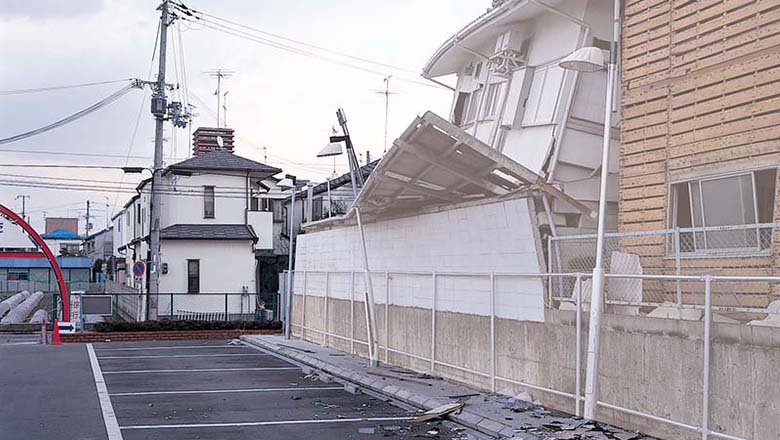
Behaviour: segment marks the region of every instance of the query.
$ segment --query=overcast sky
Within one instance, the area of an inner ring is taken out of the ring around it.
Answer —
[[[419,74],[360,64],[379,73],[369,73],[263,45],[183,22],[170,28],[169,36],[177,43],[180,29],[183,51],[175,50],[169,40],[168,82],[181,84],[183,76],[172,54],[183,52],[191,103],[197,105],[194,127],[215,125],[216,81],[205,72],[222,67],[236,72],[222,86],[227,95],[227,124],[238,132],[236,153],[264,162],[263,146],[267,147],[267,163],[302,177],[321,181],[332,172],[333,161],[314,157],[327,141],[338,107],[345,107],[356,148],[377,158],[383,151],[384,97],[376,92],[382,89],[384,73],[423,82]],[[0,91],[133,78],[148,78],[159,17],[158,0],[2,0],[0,8]],[[196,10],[315,45],[419,72],[432,53],[462,26],[486,10],[490,0],[300,0],[285,2],[262,0],[188,0],[183,2]],[[19,194],[28,194],[27,210],[36,229],[43,226],[43,211],[49,216],[83,216],[86,199],[92,200],[95,227],[103,227],[116,202],[120,208],[130,195],[123,193],[16,187],[29,176],[101,180],[97,185],[115,187],[123,180],[126,188],[133,188],[140,178],[116,170],[50,169],[6,166],[12,164],[151,165],[153,150],[153,120],[149,112],[149,100],[142,90],[133,90],[106,108],[48,133],[0,146],[0,203],[20,211]],[[0,95],[0,139],[37,128],[91,105],[124,86],[124,82],[31,94]],[[388,138],[391,143],[416,115],[428,110],[447,116],[452,92],[392,78]],[[189,129],[166,130],[165,162],[169,164],[186,158],[190,151]],[[345,157],[340,157],[337,171],[345,172]],[[71,187],[86,184],[75,180],[65,182]]]

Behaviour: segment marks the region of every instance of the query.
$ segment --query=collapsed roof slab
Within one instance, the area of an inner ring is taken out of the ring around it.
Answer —
[[[594,215],[591,209],[545,181],[542,177],[498,152],[461,129],[429,111],[417,117],[395,142],[368,179],[365,186],[345,216],[307,224],[306,229],[315,229],[353,223],[354,211],[359,208],[364,223],[414,215],[439,210],[443,208],[515,197],[527,197],[532,191],[541,191],[572,206],[586,214]]]

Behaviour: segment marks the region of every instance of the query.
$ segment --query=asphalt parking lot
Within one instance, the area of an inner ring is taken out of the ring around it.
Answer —
[[[128,343],[72,344],[56,347],[21,346],[10,348],[18,352],[19,361],[34,363],[36,354],[42,359],[51,354],[71,360],[66,374],[74,384],[59,404],[45,404],[43,410],[47,417],[58,416],[57,423],[43,431],[35,415],[43,409],[28,401],[23,409],[27,417],[6,430],[20,438],[59,438],[63,431],[80,439],[167,439],[281,439],[314,438],[318,439],[423,438],[475,438],[454,424],[439,421],[416,423],[410,420],[416,413],[365,394],[350,394],[339,383],[326,383],[305,375],[300,368],[274,356],[243,345],[232,345],[227,341],[145,341]],[[14,388],[13,378],[0,378],[4,395],[7,388]],[[47,381],[50,390],[42,391],[57,395],[58,381]],[[2,417],[13,417],[16,410],[7,408],[0,411]],[[17,399],[29,393],[18,389]],[[70,423],[83,425],[70,428]],[[33,379],[26,383],[35,387]],[[17,375],[24,370],[19,365]]]

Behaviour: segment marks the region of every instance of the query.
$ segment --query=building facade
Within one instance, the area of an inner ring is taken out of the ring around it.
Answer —
[[[778,225],[780,218],[777,169],[780,162],[780,36],[777,2],[693,2],[687,3],[636,1],[626,6],[623,28],[622,74],[623,102],[619,230],[624,233],[660,231],[645,237],[624,237],[619,244],[641,257],[642,265],[651,272],[726,275],[778,275]],[[741,282],[728,286],[727,291],[716,292],[716,304],[765,307],[780,291],[774,284]],[[682,289],[686,300],[695,293]]]
[[[161,255],[159,291],[175,295],[172,305],[169,295],[160,295],[158,305],[159,315],[225,310],[224,297],[210,294],[246,294],[229,305],[230,315],[251,313],[255,310],[258,276],[257,252],[273,252],[275,224],[272,199],[283,197],[271,177],[282,170],[235,155],[231,150],[207,149],[195,151],[193,158],[169,166],[164,170],[161,207]],[[117,259],[116,280],[144,292],[148,291],[147,276],[134,277],[131,266],[137,261],[149,262],[150,258],[148,239],[149,223],[150,180],[145,180],[138,187],[138,195],[132,198],[113,219]]]

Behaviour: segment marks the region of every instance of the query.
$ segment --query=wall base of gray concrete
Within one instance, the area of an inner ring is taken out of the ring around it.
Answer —
[[[575,356],[576,317],[574,312],[546,310],[544,323],[499,319],[493,319],[495,356],[491,352],[491,317],[436,311],[434,320],[430,309],[390,305],[387,311],[381,303],[376,309],[380,361],[424,372],[428,372],[481,389],[513,394],[526,391],[547,407],[574,413],[574,399],[530,389],[504,380],[517,381],[567,393],[575,394]],[[703,323],[689,321],[608,314],[604,316],[601,343],[599,401],[697,426],[702,423]],[[729,324],[713,323],[712,364],[710,375],[710,429],[746,439],[780,440],[780,329]],[[294,295],[293,336],[326,346],[368,357],[363,302],[327,298],[310,296]],[[667,439],[699,439],[702,434],[614,410],[599,408],[597,420]],[[583,315],[582,340],[582,394],[585,381],[585,354],[587,343],[587,315]]]

